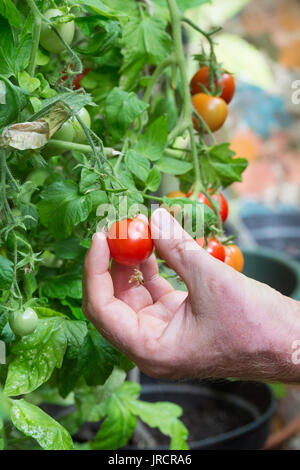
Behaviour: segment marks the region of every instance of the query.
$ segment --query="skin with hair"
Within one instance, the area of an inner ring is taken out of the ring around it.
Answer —
[[[141,265],[130,267],[123,266],[113,261],[109,271],[110,254],[105,234],[99,232],[94,235],[92,245],[85,259],[83,312],[104,337],[133,360],[142,371],[152,377],[169,379],[214,377],[218,378],[233,377],[254,380],[264,380],[300,383],[300,366],[293,361],[294,342],[300,339],[300,303],[288,298],[266,285],[246,277],[210,255],[195,242],[165,209],[157,209],[151,217],[151,232],[158,255],[185,281],[188,292],[177,291],[159,274],[155,254]],[[141,285],[128,282],[137,267],[143,274],[145,283]]]

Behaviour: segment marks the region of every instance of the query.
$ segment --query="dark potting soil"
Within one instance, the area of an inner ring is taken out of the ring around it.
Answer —
[[[176,403],[183,408],[183,414],[181,418],[183,422],[189,431],[189,443],[219,435],[233,430],[252,422],[255,416],[255,412],[249,411],[249,406],[241,399],[238,408],[235,396],[235,403],[231,402],[230,395],[226,401],[223,395],[221,399],[217,393],[215,396],[209,395],[197,395],[189,396],[184,394],[174,393],[167,393],[159,392],[158,397],[154,394],[146,397],[147,401],[155,402],[158,401],[168,401]],[[156,441],[163,445],[168,445],[170,439],[163,435],[157,429],[147,428]]]

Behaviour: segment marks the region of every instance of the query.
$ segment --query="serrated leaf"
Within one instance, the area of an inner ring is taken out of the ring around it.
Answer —
[[[36,440],[43,449],[48,450],[70,450],[74,448],[72,439],[67,430],[51,417],[39,408],[23,399],[13,401],[13,404],[10,410],[11,418],[14,425],[21,433]]]
[[[83,322],[76,322],[60,317],[51,317],[49,318],[39,319],[38,327],[33,334],[24,337],[13,346],[12,352],[15,357],[9,366],[4,391],[9,396],[15,396],[32,392],[49,379],[55,368],[60,368],[62,364],[63,359],[67,346],[75,348],[82,344],[86,333],[86,324]]]
[[[108,124],[113,137],[119,140],[125,133],[138,116],[147,109],[149,105],[139,99],[135,93],[131,92],[129,93],[121,90],[115,87],[109,94],[106,99],[105,109]]]
[[[157,161],[156,163],[156,167],[162,172],[173,175],[181,175],[186,173],[192,169],[193,167],[192,163],[177,159],[169,157],[163,157],[163,158]]]
[[[52,184],[41,193],[41,200],[38,204],[39,213],[42,224],[46,226],[53,235],[58,239],[68,238],[72,233],[75,226],[87,219],[93,208],[93,198],[90,194],[82,195],[78,192],[78,187],[74,182],[68,181],[60,181]]]
[[[150,164],[148,160],[141,154],[137,152],[134,150],[129,150],[126,155],[125,160],[125,164],[132,174],[142,181],[146,181],[148,177],[150,169]]]
[[[148,190],[153,192],[157,190],[160,185],[161,179],[161,174],[159,170],[158,170],[156,166],[154,166],[148,175],[146,182],[146,187]]]
[[[167,119],[166,116],[162,116],[156,120],[148,126],[145,132],[139,139],[135,149],[138,153],[141,153],[145,156],[152,161],[156,161],[163,157],[163,154],[167,143],[168,131]]]
[[[92,449],[100,449],[113,450],[126,445],[134,430],[136,425],[136,418],[128,406],[131,400],[135,399],[140,391],[140,386],[134,383],[126,382],[107,400],[106,413],[107,416],[95,438],[92,444]]]

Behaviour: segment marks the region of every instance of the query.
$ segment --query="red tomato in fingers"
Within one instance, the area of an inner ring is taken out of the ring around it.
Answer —
[[[213,133],[222,127],[227,117],[228,113],[228,108],[226,102],[222,98],[216,97],[202,93],[198,93],[192,96],[192,103],[194,108],[197,112],[202,118]],[[199,130],[199,121],[197,117],[193,115],[193,122],[195,130]]]
[[[197,71],[191,80],[190,85],[190,90],[192,95],[199,93],[205,93],[205,92],[201,85],[203,85],[209,93],[211,91],[210,84],[210,72],[209,67],[203,66]],[[233,98],[235,91],[235,79],[229,72],[223,71],[222,75],[218,83],[219,87],[222,91],[220,96],[228,105]]]
[[[220,214],[222,222],[224,223],[228,217],[229,209],[228,203],[226,199],[220,191],[217,191],[217,192],[211,195],[212,199],[216,202],[219,209]],[[212,209],[214,209],[213,208],[209,200],[204,194],[200,192],[197,197],[198,202],[206,204],[206,205]],[[190,198],[193,193],[192,191],[187,194],[188,199],[189,198]],[[209,194],[212,190],[208,190]]]
[[[225,261],[225,257],[226,255],[224,246],[218,241],[216,239],[212,238],[210,238],[207,245],[206,250],[209,254],[223,262]]]
[[[242,272],[244,267],[244,258],[243,254],[238,246],[234,244],[230,244],[230,245],[225,246],[225,263],[232,267],[239,272]]]
[[[138,217],[133,219],[125,219],[115,222],[110,228],[108,232],[107,239],[111,255],[114,260],[123,265],[132,266],[143,262],[152,254],[153,248],[153,243],[148,223]]]

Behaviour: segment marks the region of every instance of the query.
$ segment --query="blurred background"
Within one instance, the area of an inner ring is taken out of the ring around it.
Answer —
[[[230,106],[230,112],[225,127],[216,135],[218,142],[229,141],[233,150],[240,156],[248,159],[249,165],[244,174],[243,181],[232,186],[227,194],[231,200],[231,217],[229,221],[229,229],[238,231],[241,239],[239,243],[249,245],[257,243],[262,246],[276,249],[300,260],[300,62],[300,0],[213,0],[211,4],[207,4],[188,10],[187,15],[202,28],[207,29],[221,25],[224,29],[216,37],[216,51],[218,59],[228,70],[234,74],[237,82],[237,92]],[[188,57],[200,53],[201,37],[195,32],[188,28]],[[197,62],[190,59],[189,76],[193,75],[197,68]]]

